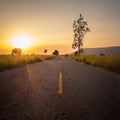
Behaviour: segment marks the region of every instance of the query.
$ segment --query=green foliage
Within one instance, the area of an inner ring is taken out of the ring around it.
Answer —
[[[72,48],[74,49],[78,48],[78,50],[77,54],[83,53],[83,49],[80,48],[83,46],[83,41],[85,34],[89,31],[91,30],[88,28],[88,23],[85,21],[84,20],[83,16],[80,14],[79,18],[76,20],[75,19],[73,25],[74,39],[72,44]]]
[[[47,49],[45,49],[44,51],[45,55],[47,53]]]
[[[21,48],[14,48],[12,51],[12,55],[19,55],[19,57],[22,53],[22,52]]]
[[[38,62],[49,59],[54,58],[54,56],[50,55],[26,55],[18,56],[4,55],[0,55],[0,71],[2,71],[6,69],[14,68],[22,66],[29,64]]]
[[[86,55],[88,56],[82,55],[80,56],[70,56],[71,58],[76,60],[77,61],[83,62],[87,64],[90,64],[95,66],[104,68],[115,72],[119,72],[120,74],[120,56],[90,56]]]
[[[59,51],[57,50],[56,49],[53,53],[53,55],[57,55],[55,56],[59,55]]]

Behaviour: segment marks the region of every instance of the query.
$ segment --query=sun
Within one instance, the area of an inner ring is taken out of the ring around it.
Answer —
[[[31,45],[31,41],[29,37],[24,35],[19,35],[21,36],[16,36],[12,41],[13,46],[16,48],[26,49],[27,48]]]

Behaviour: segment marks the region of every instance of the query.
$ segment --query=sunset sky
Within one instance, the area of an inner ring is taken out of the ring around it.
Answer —
[[[11,49],[15,47],[13,44],[14,39],[17,39],[16,36],[25,36],[31,39],[29,39],[30,43],[28,48],[30,53],[34,52],[42,54],[44,50],[44,49],[48,49],[48,52],[51,53],[56,49],[60,51],[60,53],[69,53],[73,51],[75,51],[70,47],[72,46],[73,36],[73,28],[72,30],[73,21],[78,18],[80,13],[82,14],[84,18],[88,23],[89,26],[91,30],[91,32],[87,33],[84,40],[84,48],[102,47],[111,46],[120,46],[120,0],[0,0],[0,53],[8,53],[12,50]]]

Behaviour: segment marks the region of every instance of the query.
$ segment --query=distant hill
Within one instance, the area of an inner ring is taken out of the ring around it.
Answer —
[[[120,55],[120,46],[116,46],[114,47],[108,47],[94,48],[87,48],[83,49],[85,50],[85,53],[83,54],[92,55],[98,55],[102,53],[102,54],[109,55]]]

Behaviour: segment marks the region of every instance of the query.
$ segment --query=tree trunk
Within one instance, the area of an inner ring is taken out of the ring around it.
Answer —
[[[80,55],[80,40],[79,42],[78,51],[78,55]]]

